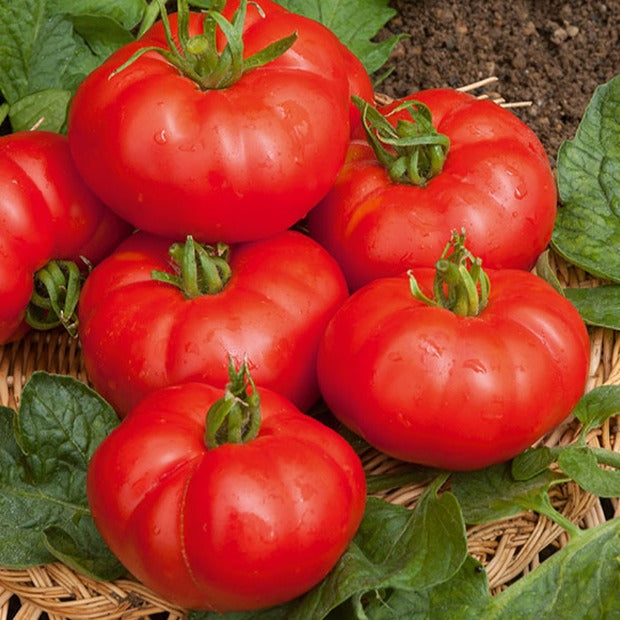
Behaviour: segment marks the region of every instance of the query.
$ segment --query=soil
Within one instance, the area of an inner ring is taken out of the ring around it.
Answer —
[[[391,0],[389,4],[398,13],[380,34],[379,39],[396,33],[409,35],[399,41],[386,66],[392,72],[376,89],[395,98],[431,87],[460,87],[494,75],[498,80],[485,88],[484,93],[492,97],[499,95],[508,102],[530,102],[529,106],[513,108],[514,113],[537,133],[553,165],[561,142],[572,138],[597,85],[605,83],[620,72],[620,0],[595,1],[573,0],[569,3],[555,0]]]

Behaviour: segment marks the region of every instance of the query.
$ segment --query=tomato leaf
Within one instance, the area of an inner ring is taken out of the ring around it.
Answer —
[[[578,615],[583,618],[609,618],[616,617],[620,602],[620,572],[617,567],[620,556],[620,519],[615,519],[584,531],[532,571],[495,596],[490,596],[486,575],[479,563],[470,556],[451,579],[423,592],[408,593],[400,592],[388,600],[389,608],[377,609],[378,613],[366,614],[374,620],[386,620],[396,618],[446,620],[475,620],[481,618],[492,620],[515,618],[574,618],[577,610],[583,610]]]
[[[596,454],[586,446],[577,446],[573,445],[563,450],[558,457],[558,464],[565,473],[585,490],[600,497],[620,497],[620,471],[600,468]],[[620,458],[615,452],[607,451],[601,451],[600,458],[604,460],[606,456],[614,456],[620,465]]]
[[[450,579],[438,585],[423,591],[411,593],[400,590],[394,592],[384,601],[372,601],[365,610],[368,617],[374,620],[393,620],[397,618],[406,618],[410,620],[451,620],[455,618],[462,620],[477,620],[483,617],[482,613],[489,603],[489,591],[486,573],[480,563],[471,556],[467,556],[459,571]]]
[[[511,463],[507,462],[471,472],[459,472],[452,475],[452,490],[461,505],[465,522],[472,524],[478,524],[496,520],[517,514],[535,503],[541,491],[546,491],[550,485],[558,479],[558,475],[548,470],[542,471],[536,475],[524,480],[515,479],[511,472]]]
[[[620,572],[617,567],[620,556],[620,519],[612,519],[604,524],[585,530],[533,571],[521,578],[503,592],[489,599],[487,610],[479,616],[489,620],[511,617],[516,618],[569,618],[575,616],[575,610],[583,610],[585,618],[613,618],[620,607]]]
[[[54,108],[52,130],[57,130],[59,118],[66,117],[66,105],[64,113],[58,109],[60,102],[59,91],[67,91],[72,95],[80,82],[113,51],[133,38],[130,31],[140,20],[145,10],[145,0],[126,0],[114,3],[101,0],[12,0],[0,14],[0,92],[9,105],[9,117],[13,131],[26,128],[23,107],[28,107],[27,118],[49,117],[50,108]],[[26,103],[17,104],[25,98]]]
[[[52,88],[39,91],[26,95],[12,104],[9,113],[13,131],[27,131],[33,129],[61,132],[66,122],[67,110],[72,94],[69,90]]]
[[[50,14],[63,14],[75,16],[99,16],[111,19],[118,23],[123,29],[128,31],[137,26],[143,17],[148,4],[146,0],[115,0],[115,2],[110,2],[106,0],[48,0],[47,4]]]
[[[586,323],[590,325],[603,327],[616,330],[620,330],[620,286],[616,285],[604,285],[602,286],[587,288],[570,288],[564,289],[564,294],[575,306]]]
[[[369,73],[373,73],[378,70],[386,63],[393,48],[401,37],[393,36],[381,42],[371,41],[379,31],[396,13],[395,9],[389,7],[389,0],[275,0],[281,5],[293,12],[298,13],[322,23],[335,33],[340,39],[361,61]]]
[[[70,533],[66,529],[56,526],[47,527],[43,531],[43,542],[54,558],[69,567],[95,580],[111,580],[117,578],[126,572],[116,557],[110,551],[99,535],[96,529],[89,523],[87,527],[81,527]]]
[[[579,419],[583,426],[581,434],[583,438],[592,430],[599,427],[609,418],[613,415],[620,413],[620,386],[616,385],[602,385],[586,393],[580,400],[573,411],[574,415]]]
[[[528,449],[513,459],[511,465],[511,474],[514,479],[520,481],[524,481],[532,479],[547,469],[557,458],[557,452],[546,446]]]
[[[132,41],[134,37],[116,21],[109,17],[101,15],[74,15],[71,19],[75,32],[86,42],[97,58],[103,60],[113,53],[118,48]]]
[[[118,418],[110,406],[85,384],[73,378],[38,371],[32,375],[23,389],[19,412],[3,407],[0,412],[0,566],[20,568],[58,560],[69,561],[71,566],[89,575],[100,575],[103,579],[123,575],[124,570],[99,537],[91,517],[86,496],[86,476],[88,463],[97,446],[118,423]]]
[[[69,61],[76,51],[76,43],[73,39],[71,24],[61,16],[50,17],[45,13],[45,0],[14,0],[0,14],[0,89],[6,101],[10,104],[27,95],[48,88],[62,88],[64,75]]]
[[[559,197],[562,205],[558,212],[552,239],[552,243],[556,251],[572,263],[601,278],[620,282],[620,74],[606,84],[597,87],[573,140],[564,142],[559,149],[557,161]]]

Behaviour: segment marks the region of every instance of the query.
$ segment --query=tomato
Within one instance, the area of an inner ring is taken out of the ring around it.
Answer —
[[[429,134],[434,141],[438,135],[448,137],[449,149],[442,168],[418,185],[403,175],[394,180],[367,139],[360,135],[351,142],[345,164],[334,186],[322,202],[308,216],[309,233],[327,248],[339,261],[352,290],[378,277],[398,274],[412,267],[432,267],[452,229],[466,228],[470,249],[489,268],[530,269],[550,240],[556,213],[556,186],[547,156],[537,136],[509,111],[488,100],[480,100],[468,94],[448,89],[433,89],[416,93],[379,109],[391,127],[408,120],[399,131],[404,141],[413,121],[406,110],[394,111],[396,107],[418,101],[429,108],[435,130]],[[424,146],[402,146],[399,164],[407,168],[416,157],[425,158]],[[387,150],[390,158],[396,156],[389,144]],[[422,128],[423,122],[416,121],[415,127]]]
[[[228,263],[220,256],[215,258],[215,268],[227,273],[221,278],[200,272],[197,289],[181,288],[152,278],[152,270],[166,272],[171,278],[181,269],[182,257],[174,264],[168,253],[172,241],[140,232],[128,239],[109,257],[94,269],[83,289],[79,306],[79,331],[85,365],[94,387],[122,414],[149,392],[167,385],[195,380],[205,381],[223,387],[227,379],[226,357],[229,352],[239,364],[246,356],[256,382],[283,394],[304,411],[319,398],[315,367],[318,344],[327,321],[348,295],[343,275],[334,259],[315,241],[298,232],[285,231],[267,239],[230,246]],[[182,269],[189,274],[195,266],[192,260]],[[206,284],[212,279],[216,282],[210,289]],[[205,259],[203,249],[197,263]]]
[[[359,459],[348,443],[334,431],[296,409],[287,399],[272,391],[259,388],[260,404],[260,430],[241,442],[231,443],[226,439],[207,448],[205,442],[205,417],[212,419],[211,407],[223,392],[200,382],[159,389],[143,399],[100,445],[89,463],[87,490],[93,518],[105,541],[131,573],[164,598],[185,608],[225,611],[258,609],[282,603],[307,591],[326,576],[351,541],[361,521],[365,503],[365,476]],[[226,394],[236,403],[240,393],[229,390]]]
[[[0,138],[0,264],[0,295],[2,299],[0,310],[0,345],[22,336],[29,329],[24,319],[33,291],[33,275],[53,259],[64,259],[75,262],[85,268],[82,256],[94,263],[100,260],[125,236],[129,234],[130,228],[95,197],[82,181],[72,163],[66,137],[59,134],[43,131],[16,132]]]
[[[170,237],[194,236],[198,241],[235,243],[267,237],[296,223],[327,193],[343,163],[350,136],[350,91],[363,90],[355,79],[349,82],[346,69],[352,65],[337,37],[320,23],[294,14],[267,0],[261,0],[262,17],[255,3],[227,2],[224,15],[232,20],[240,4],[248,10],[241,42],[245,61],[265,47],[296,33],[297,37],[290,49],[263,65],[237,75],[223,63],[221,80],[207,71],[190,78],[158,52],[148,51],[118,73],[114,72],[142,48],[167,46],[163,25],[159,21],[141,39],[121,48],[82,82],[72,102],[67,131],[72,153],[85,182],[117,213],[142,230]],[[187,37],[198,47],[195,64],[189,51],[182,57],[189,73],[214,60],[202,34],[209,12],[191,12]],[[169,17],[173,33],[178,31],[176,14]],[[220,51],[226,42],[219,28],[217,42]]]
[[[473,314],[457,314],[444,306],[426,303],[413,295],[407,274],[380,278],[358,289],[336,313],[327,328],[319,350],[318,363],[319,383],[324,399],[336,417],[378,449],[399,459],[450,470],[466,470],[484,467],[514,457],[565,419],[584,392],[590,354],[587,331],[575,307],[544,280],[524,270],[487,270],[490,289],[486,305]],[[411,270],[423,294],[437,301],[433,293],[435,271],[429,267]]]

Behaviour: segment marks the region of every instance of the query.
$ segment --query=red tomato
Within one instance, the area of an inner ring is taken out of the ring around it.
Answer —
[[[343,46],[332,32],[317,22],[288,12],[273,2],[259,2],[265,14],[262,18],[253,2],[248,6],[242,45],[245,59],[281,38],[297,33],[297,40],[282,56],[243,74],[239,80],[222,88],[199,86],[156,52],[148,52],[117,74],[112,74],[137,50],[151,45],[166,46],[163,26],[158,22],[143,38],[120,49],[82,82],[71,104],[68,129],[71,151],[85,180],[110,207],[140,229],[170,237],[184,237],[187,233],[202,241],[234,243],[262,238],[286,229],[300,219],[327,193],[343,163],[349,140],[350,91],[356,87],[347,78]],[[205,13],[190,13],[189,35],[202,33]],[[228,2],[224,13],[229,16],[239,3]],[[177,32],[176,15],[170,17],[173,32]],[[225,45],[220,31],[219,46]]]
[[[191,383],[157,390],[141,402],[101,444],[90,461],[87,485],[89,502],[94,519],[105,541],[131,573],[164,598],[185,608],[225,611],[258,609],[278,604],[300,595],[324,578],[352,540],[361,520],[365,503],[365,477],[359,458],[343,438],[314,419],[299,412],[288,400],[273,392],[259,388],[262,422],[257,436],[246,443],[224,443],[210,450],[205,447],[205,414],[223,392],[205,384]]]
[[[512,268],[529,270],[550,240],[556,213],[556,191],[554,178],[542,145],[533,132],[509,111],[489,101],[479,100],[468,94],[446,89],[435,89],[417,93],[379,109],[385,115],[403,101],[416,100],[429,107],[436,130],[449,138],[450,145],[443,169],[423,187],[392,180],[364,137],[352,140],[346,162],[333,188],[322,202],[308,216],[309,233],[326,247],[340,263],[351,289],[355,289],[377,277],[399,274],[409,268],[419,266],[432,267],[452,229],[466,228],[470,249],[489,268]],[[403,110],[387,118],[394,127],[397,120],[410,118]]]
[[[336,262],[318,243],[301,233],[285,231],[268,239],[231,246],[229,260],[232,276],[220,292],[188,298],[177,287],[151,279],[151,271],[156,270],[174,273],[168,253],[171,241],[140,232],[128,239],[112,255],[93,270],[82,291],[79,308],[79,331],[86,368],[95,388],[122,414],[153,390],[168,385],[195,380],[204,381],[223,387],[228,377],[226,357],[229,352],[239,363],[247,356],[256,383],[280,392],[305,411],[319,396],[315,368],[318,343],[328,320],[348,295],[344,278]]]
[[[566,418],[584,392],[590,354],[587,330],[574,306],[538,276],[519,270],[488,270],[490,293],[486,307],[476,316],[458,316],[446,308],[428,305],[413,297],[406,274],[378,279],[356,291],[329,322],[318,356],[318,380],[324,399],[336,417],[378,449],[399,459],[450,470],[466,470],[484,467],[514,457]],[[424,294],[431,296],[434,270],[427,268],[412,270]]]
[[[85,268],[82,256],[94,263],[101,259],[130,232],[129,226],[110,211],[93,195],[80,178],[71,160],[66,137],[51,132],[31,131],[14,133],[0,137],[0,295],[2,302],[0,309],[0,345],[19,338],[28,330],[23,318],[33,292],[33,274],[53,259],[72,260]]]

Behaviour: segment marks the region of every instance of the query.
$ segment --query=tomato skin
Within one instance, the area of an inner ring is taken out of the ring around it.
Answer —
[[[492,287],[487,307],[476,317],[460,317],[445,309],[426,305],[412,297],[406,275],[378,279],[356,291],[330,321],[319,349],[318,370],[320,388],[327,405],[341,421],[381,451],[400,459],[450,470],[470,470],[505,461],[524,450],[567,417],[583,393],[588,370],[590,351],[587,331],[576,309],[541,278],[520,270],[487,270]],[[413,272],[424,293],[430,295],[435,270],[420,268]]]
[[[412,267],[432,267],[443,249],[451,231],[466,228],[469,248],[488,268],[529,270],[550,240],[557,209],[557,199],[555,181],[543,147],[534,133],[510,112],[489,101],[479,100],[468,94],[448,89],[433,89],[416,93],[379,109],[385,114],[403,100],[417,100],[427,105],[431,111],[436,129],[450,138],[450,149],[442,172],[430,180],[425,188],[392,182],[359,129],[349,148],[346,162],[332,190],[308,216],[309,233],[326,247],[339,261],[352,291],[377,277],[396,275]],[[407,118],[402,111],[389,119]]]
[[[71,159],[66,137],[50,131],[18,132],[0,137],[0,262],[0,295],[3,301],[0,311],[0,345],[21,337],[28,329],[24,322],[24,314],[32,294],[34,273],[52,259],[74,260],[81,268],[86,267],[80,257],[84,256],[92,263],[98,262],[131,231],[129,225],[121,220],[96,198],[80,178]]]
[[[343,163],[349,139],[350,89],[342,47],[334,34],[317,22],[292,14],[272,3],[265,3],[265,18],[258,18],[256,6],[249,5],[244,37],[244,52],[246,56],[274,41],[297,31],[298,39],[286,53],[267,64],[247,72],[234,85],[221,89],[202,90],[154,51],[148,53],[111,78],[110,74],[138,49],[153,44],[164,45],[163,30],[159,22],[138,41],[121,48],[82,82],[71,104],[68,133],[72,154],[87,184],[116,212],[140,229],[164,236],[177,237],[192,234],[198,241],[234,243],[262,238],[286,229],[300,219],[327,193]],[[190,34],[201,32],[204,14],[190,13]],[[176,15],[171,15],[171,26],[176,33]],[[237,3],[227,3],[226,12],[230,13]],[[99,156],[91,157],[94,148]]]
[[[315,241],[298,232],[286,231],[268,239],[230,246],[232,277],[222,292],[188,300],[178,288],[151,279],[151,270],[171,271],[168,254],[169,240],[140,232],[125,241],[115,252],[92,271],[81,295],[79,309],[79,331],[86,369],[94,386],[122,415],[150,391],[167,385],[195,380],[205,381],[223,387],[228,379],[228,353],[240,364],[246,355],[255,382],[280,392],[304,411],[319,398],[315,367],[318,344],[327,321],[348,295],[343,275],[334,259]]]
[[[353,537],[362,518],[365,502],[365,477],[359,458],[342,437],[312,418],[300,413],[288,400],[272,391],[260,389],[262,426],[257,437],[245,444],[225,444],[207,451],[203,443],[206,410],[223,392],[204,383],[190,383],[158,390],[139,403],[97,449],[89,465],[87,484],[89,503],[96,524],[106,542],[132,574],[169,601],[187,608],[225,611],[257,609],[281,603],[307,591],[329,572]]]

